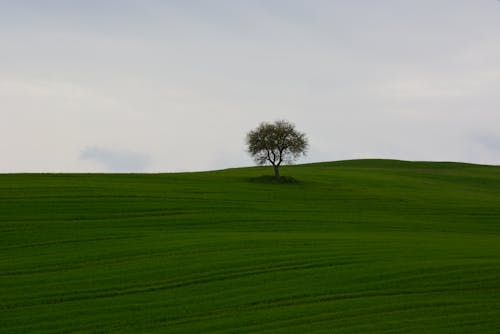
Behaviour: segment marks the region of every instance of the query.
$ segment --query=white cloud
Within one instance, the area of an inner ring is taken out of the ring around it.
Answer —
[[[143,153],[120,149],[113,149],[90,146],[84,149],[80,154],[80,159],[94,161],[102,165],[106,168],[106,171],[115,172],[139,172],[146,171],[150,164],[150,159],[149,155]]]

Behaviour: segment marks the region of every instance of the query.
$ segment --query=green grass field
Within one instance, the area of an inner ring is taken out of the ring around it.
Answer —
[[[297,179],[296,183],[275,184],[261,175],[272,174],[271,167],[247,168],[198,173],[160,174],[28,174],[0,175],[0,333],[394,333],[500,333],[500,167],[447,163],[432,163],[379,160],[358,160],[284,167],[282,173]]]

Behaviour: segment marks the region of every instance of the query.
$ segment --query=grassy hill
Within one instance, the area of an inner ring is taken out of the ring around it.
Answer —
[[[447,163],[408,162],[384,160],[358,160],[284,167],[283,174],[294,177],[298,182],[276,184],[261,176],[273,173],[270,168],[246,168],[209,172],[147,175],[137,174],[32,174],[0,175],[0,333],[255,333],[500,333],[500,167]]]

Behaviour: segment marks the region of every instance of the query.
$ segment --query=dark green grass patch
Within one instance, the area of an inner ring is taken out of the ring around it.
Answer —
[[[270,175],[260,175],[262,176],[248,178],[250,182],[258,183],[277,184],[296,184],[300,181],[290,176],[282,176],[278,178],[275,177]]]
[[[48,174],[0,175],[0,333],[430,333],[500,333],[500,168],[465,164],[366,160],[315,164],[282,168],[288,182],[275,183],[271,168],[249,168],[200,173],[144,175]]]

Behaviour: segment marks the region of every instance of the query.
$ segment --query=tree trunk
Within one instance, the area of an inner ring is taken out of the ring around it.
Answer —
[[[278,180],[279,178],[280,180],[279,167],[278,165],[273,165],[275,178]]]

